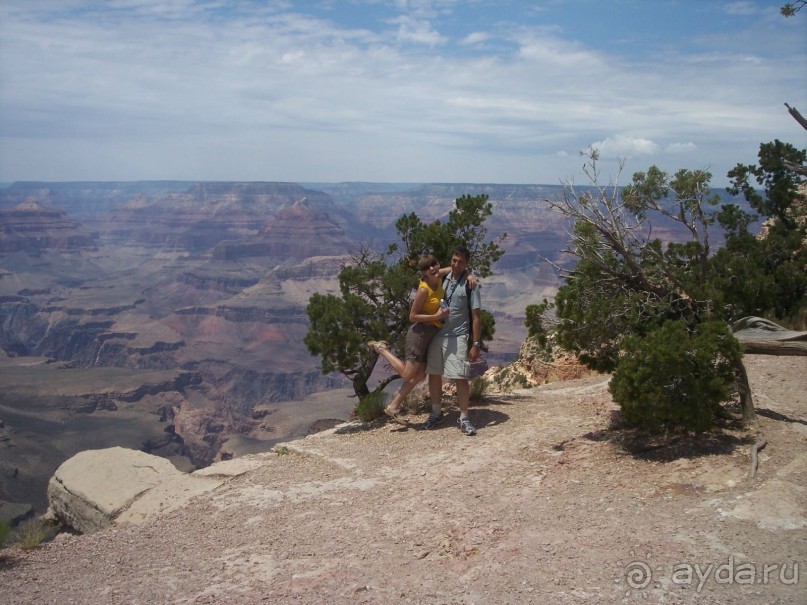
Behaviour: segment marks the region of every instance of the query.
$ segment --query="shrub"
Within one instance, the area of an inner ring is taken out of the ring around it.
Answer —
[[[411,391],[404,399],[401,405],[401,409],[410,414],[418,414],[430,408],[428,397],[425,398],[419,394]]]
[[[4,547],[8,537],[11,532],[11,527],[8,523],[4,522],[0,522],[0,548]]]
[[[14,531],[11,539],[23,549],[29,550],[37,547],[53,536],[54,531],[53,527],[47,524],[41,518],[33,518],[25,521],[18,525]]]
[[[621,407],[624,420],[629,425],[655,430],[663,428],[701,432],[712,427],[721,403],[728,401],[732,396],[736,366],[741,356],[740,345],[722,322],[707,322],[690,327],[682,320],[665,322],[662,326],[642,337],[634,335],[624,339],[624,354],[618,362],[610,383],[610,389],[614,399]]]
[[[488,383],[486,379],[480,376],[473,379],[470,383],[470,391],[469,400],[472,402],[481,402],[488,389]]]
[[[354,414],[360,419],[365,422],[371,422],[382,415],[385,402],[385,395],[383,391],[374,391],[360,399],[354,410]]]

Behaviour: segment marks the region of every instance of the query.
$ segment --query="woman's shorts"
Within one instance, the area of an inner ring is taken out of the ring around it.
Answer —
[[[414,323],[410,327],[407,333],[405,341],[405,360],[421,363],[426,362],[429,345],[439,329],[434,324]]]

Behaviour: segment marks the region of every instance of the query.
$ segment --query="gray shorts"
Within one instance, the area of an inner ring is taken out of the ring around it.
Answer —
[[[432,340],[428,352],[426,373],[432,375],[441,375],[449,379],[467,379],[467,368],[468,334],[457,336],[437,336]]]
[[[405,343],[405,361],[412,361],[422,363],[426,362],[428,349],[431,342],[438,330],[436,326],[432,324],[418,323],[413,323],[407,332]]]

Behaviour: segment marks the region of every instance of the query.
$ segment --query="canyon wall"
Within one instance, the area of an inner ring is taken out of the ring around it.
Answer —
[[[483,305],[496,316],[497,329],[489,357],[494,364],[514,359],[524,339],[524,308],[554,294],[558,278],[547,260],[562,263],[567,226],[562,217],[550,211],[546,200],[562,194],[561,187],[528,185],[427,184],[421,185],[350,183],[310,186],[288,183],[86,182],[82,183],[17,183],[0,191],[0,379],[4,387],[0,403],[0,499],[42,505],[46,482],[58,464],[82,449],[120,445],[163,455],[185,469],[204,466],[241,446],[258,450],[309,431],[318,416],[300,408],[299,421],[279,421],[287,409],[313,394],[348,386],[342,375],[324,376],[302,343],[308,326],[305,308],[311,293],[336,292],[339,268],[364,244],[379,250],[393,241],[395,223],[402,214],[414,212],[425,222],[445,218],[460,195],[487,193],[494,212],[486,224],[491,238],[506,231],[505,254],[483,286]],[[320,418],[348,417],[355,400],[338,404],[323,402]]]

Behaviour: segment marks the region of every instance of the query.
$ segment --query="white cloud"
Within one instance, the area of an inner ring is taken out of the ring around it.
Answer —
[[[724,9],[727,14],[734,15],[753,15],[758,14],[760,10],[755,3],[747,0],[730,2],[725,5]]]
[[[494,20],[472,22],[463,30],[454,17],[472,3],[401,1],[397,15],[390,18],[391,3],[370,3],[362,9],[379,9],[375,19],[341,22],[341,11],[307,11],[298,3],[231,3],[218,0],[120,0],[113,11],[91,0],[29,0],[24,3],[0,3],[0,181],[27,179],[186,178],[269,180],[464,180],[556,182],[563,157],[576,166],[575,151],[597,140],[601,153],[659,161],[654,155],[674,154],[683,164],[712,166],[718,176],[740,161],[753,162],[760,142],[800,135],[782,102],[807,108],[805,75],[791,67],[806,56],[791,20],[776,20],[777,37],[755,31],[703,38],[694,49],[681,44],[650,56],[591,45],[548,21],[554,11],[547,9],[533,23],[517,21],[506,12],[521,3],[503,3]],[[781,62],[782,48],[788,48],[792,61]],[[68,10],[83,6],[93,18]]]
[[[691,142],[684,143],[671,143],[665,147],[665,152],[672,154],[683,154],[692,152],[697,149],[697,145]]]
[[[398,24],[397,41],[404,43],[411,43],[432,47],[447,43],[447,39],[434,29],[429,21],[417,19],[407,16],[401,16],[391,21],[392,22]]]
[[[599,151],[601,157],[608,157],[613,158],[617,157],[624,158],[647,155],[652,155],[658,152],[659,146],[652,141],[644,138],[634,137],[626,135],[617,135],[597,142],[591,143],[591,146]]]
[[[485,42],[491,39],[491,35],[487,33],[483,32],[473,32],[462,39],[460,43],[466,46],[471,46],[480,44]]]

